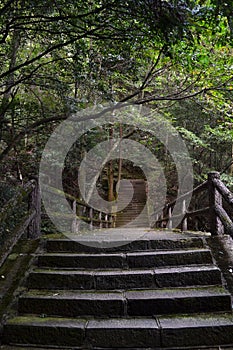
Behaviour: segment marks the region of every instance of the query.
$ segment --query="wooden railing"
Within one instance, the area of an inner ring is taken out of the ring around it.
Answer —
[[[91,230],[95,228],[109,228],[115,226],[115,214],[108,214],[101,211],[93,208],[86,203],[78,199],[74,196],[62,191],[52,187],[47,187],[47,191],[48,191],[58,196],[65,196],[69,202],[74,215],[72,215],[73,218],[71,230],[74,233],[78,233],[80,226],[80,222],[83,221],[89,224]],[[52,214],[56,217],[56,212]]]
[[[156,211],[153,215],[154,222],[152,226],[173,229],[173,219],[181,218],[180,228],[184,231],[188,230],[190,225],[190,219],[194,219],[200,217],[208,218],[208,228],[212,235],[217,235],[225,233],[230,234],[233,238],[233,195],[220,179],[220,174],[217,172],[212,172],[208,174],[208,180],[194,189],[193,191],[186,193]],[[1,247],[0,264],[4,261],[14,245],[24,233],[30,239],[36,239],[40,236],[41,232],[40,226],[41,222],[41,200],[38,181],[35,177],[18,189],[16,195],[5,204],[0,213],[0,222],[5,222],[10,216],[12,212],[20,206],[25,199],[28,205],[28,209],[14,229],[7,237]],[[93,208],[69,194],[65,193],[66,198],[70,203],[73,213],[72,232],[78,232],[80,221],[84,221],[90,224],[90,229],[99,228],[109,228],[115,226],[115,215],[111,214],[106,214]],[[206,190],[205,198],[208,198],[208,205],[192,210],[186,207],[187,198],[191,196],[193,198]],[[174,216],[172,213],[176,203],[180,203],[180,213]],[[56,191],[57,196],[62,195],[57,190],[50,187],[49,191]]]
[[[70,200],[71,202],[72,210],[74,214],[74,219],[72,225],[72,232],[78,232],[80,220],[82,220],[90,224],[90,228],[91,230],[95,228],[107,228],[114,227],[115,225],[115,216],[112,214],[108,214],[93,208],[87,204],[66,193],[65,194],[66,198]]]
[[[157,228],[166,227],[169,229],[173,229],[173,219],[181,219],[180,227],[183,232],[189,229],[189,223],[190,219],[197,218],[201,216],[208,219],[208,227],[212,235],[219,235],[225,233],[229,234],[233,237],[233,224],[231,210],[231,208],[233,213],[233,195],[220,179],[220,174],[217,172],[210,172],[208,175],[208,180],[196,187],[193,191],[185,193],[172,202],[168,203],[162,208],[157,209],[153,215],[153,222],[152,226]],[[186,201],[191,194],[195,203],[195,197],[196,195],[206,190],[206,196],[208,200],[208,205],[204,207],[193,210],[186,209]],[[176,203],[180,203],[180,214],[173,216],[172,212]],[[225,200],[226,206],[223,205],[223,198]]]
[[[23,212],[22,217],[19,223],[14,226],[13,231],[8,232],[7,236],[2,239],[1,242],[0,267],[4,261],[11,251],[13,247],[20,238],[24,234],[30,239],[36,239],[40,236],[41,230],[40,231],[41,215],[41,201],[39,187],[37,178],[34,178],[22,186],[17,189],[17,193],[5,204],[1,210],[0,215],[0,222],[3,223],[8,221],[6,220],[13,220],[12,218],[13,212],[19,208],[22,208],[22,204],[26,202],[27,210]]]
[[[10,230],[2,240],[0,252],[0,267],[10,253],[13,247],[22,236],[24,234],[29,239],[36,239],[40,237],[41,233],[41,197],[39,189],[38,179],[35,177],[25,184],[18,188],[16,193],[3,207],[0,213],[0,222],[4,223],[11,219],[12,213],[22,207],[22,203],[26,204],[27,210],[24,210],[22,217],[16,224],[13,230]],[[89,223],[91,229],[98,228],[107,228],[114,227],[115,217],[113,214],[106,214],[100,211],[94,209],[84,202],[67,193],[63,193],[63,192],[51,187],[47,189],[58,196],[64,195],[70,203],[72,210],[75,215],[72,215],[73,219],[71,230],[76,233],[79,229],[79,223],[82,221]]]

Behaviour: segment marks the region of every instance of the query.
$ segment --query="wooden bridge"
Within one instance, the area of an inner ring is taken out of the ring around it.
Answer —
[[[233,283],[233,250],[232,246],[233,226],[231,218],[231,209],[233,202],[233,195],[220,180],[218,172],[209,173],[208,180],[193,191],[193,198],[206,190],[204,207],[186,208],[186,199],[191,193],[185,194],[175,200],[180,204],[181,232],[173,231],[173,219],[172,212],[176,201],[167,203],[165,207],[154,212],[151,222],[155,228],[116,227],[115,217],[98,212],[72,196],[66,195],[75,213],[80,206],[85,209],[80,216],[93,227],[103,228],[100,232],[101,245],[97,235],[83,236],[83,243],[91,240],[91,244],[84,244],[60,235],[51,235],[41,236],[40,223],[41,215],[39,187],[36,179],[31,180],[5,206],[0,215],[2,221],[12,212],[17,204],[24,197],[29,197],[28,213],[15,231],[8,235],[2,248],[1,265],[1,306],[2,328],[1,337],[2,349],[11,350],[20,350],[29,347],[71,349],[176,349],[180,348],[199,349],[203,348],[220,349],[233,347],[233,324],[232,305]],[[198,220],[207,222],[208,232],[190,232],[188,227]],[[72,227],[77,231],[77,221],[74,220]]]

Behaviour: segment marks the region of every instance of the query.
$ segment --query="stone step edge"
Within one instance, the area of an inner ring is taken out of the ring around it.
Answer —
[[[72,268],[70,269],[66,268],[62,269],[62,268],[50,267],[40,268],[36,267],[31,271],[32,275],[34,273],[38,274],[41,273],[46,274],[44,273],[51,274],[68,274],[85,275],[85,273],[90,276],[100,275],[104,275],[105,272],[107,274],[105,275],[114,274],[118,275],[123,274],[137,274],[142,273],[140,274],[149,273],[153,274],[170,273],[175,273],[196,272],[215,271],[221,273],[221,271],[216,265],[212,264],[203,264],[199,265],[193,265],[189,266],[185,265],[176,267],[176,266],[169,267],[164,266],[156,268],[156,267],[152,268],[148,268],[144,267],[140,268],[131,268],[126,270],[121,268],[120,269],[110,268],[102,268],[97,270],[92,268],[87,268],[83,270]]]
[[[100,242],[101,241],[96,241],[84,240],[83,238],[79,240],[73,240],[64,238],[56,239],[52,239],[44,238],[43,243],[45,250],[52,252],[63,251],[63,252],[77,250],[78,247],[83,252],[92,250],[97,251],[120,251],[131,248],[133,251],[150,250],[171,250],[171,245],[175,245],[174,249],[177,250],[177,244],[181,250],[187,247],[192,249],[205,247],[203,237],[178,238],[158,239],[150,239],[141,237],[139,240],[120,240],[108,241],[104,240]],[[57,246],[63,244],[68,244],[69,246],[65,249]],[[111,246],[114,242],[118,246]],[[52,246],[55,245],[55,247]]]
[[[95,256],[109,256],[117,256],[122,257],[133,256],[137,255],[137,256],[158,255],[158,256],[163,255],[178,254],[201,253],[211,253],[211,250],[207,248],[196,248],[189,249],[191,248],[183,248],[185,249],[180,248],[182,249],[170,250],[158,250],[160,251],[153,250],[149,250],[134,252],[118,252],[113,253],[109,252],[105,253],[104,252],[96,253],[90,253],[82,252],[84,253],[66,252],[49,252],[41,253],[37,256],[59,256],[57,257],[64,256],[76,257]]]
[[[47,295],[44,291],[36,290],[27,292],[19,297],[18,304],[18,311],[20,315],[27,314],[38,314],[54,315],[66,317],[71,317],[85,315],[118,317],[137,316],[143,316],[177,314],[181,314],[185,312],[196,313],[225,312],[232,312],[231,301],[231,295],[223,288],[206,288],[200,289],[188,288],[185,290],[144,290],[138,291],[133,290],[124,292],[103,292],[97,293],[94,291],[81,291],[76,292],[66,291],[47,291]],[[192,307],[190,312],[190,305]]]
[[[26,346],[26,347],[21,344],[22,345],[0,345],[0,350],[54,350],[59,348],[51,346],[47,347],[43,346],[44,347]],[[210,346],[212,347],[206,346],[201,346],[184,347],[180,347],[179,350],[219,350],[219,345],[215,345],[217,346]],[[129,350],[158,350],[158,348],[153,348],[143,347],[137,348],[139,347],[130,347],[126,349]],[[99,347],[93,347],[93,350],[116,350],[116,348],[112,347],[103,347],[105,348]],[[225,345],[221,346],[221,350],[231,350],[233,349],[233,345],[229,344],[231,345]],[[178,350],[177,348],[172,347],[166,348],[168,347],[164,347],[163,350]],[[74,349],[83,350],[85,349],[79,347],[75,347]],[[117,348],[117,350],[125,350],[125,348]],[[69,346],[68,350],[71,350]],[[64,349],[67,349],[65,346]]]
[[[150,295],[154,294],[153,299],[160,299],[169,298],[173,299],[174,297],[181,298],[216,296],[227,296],[232,297],[228,290],[224,287],[208,286],[204,286],[200,287],[184,287],[162,288],[152,289],[116,290],[98,290],[98,294],[95,290],[76,290],[42,289],[31,289],[23,294],[19,296],[19,299],[30,298],[39,298],[43,299],[52,298],[57,299],[68,298],[85,300],[85,299],[105,300],[105,296],[122,297],[128,299],[131,294],[138,295],[139,299],[148,299]]]
[[[233,327],[233,313],[221,312],[223,313],[215,313],[199,314],[199,313],[192,315],[186,313],[179,315],[165,315],[146,317],[121,317],[120,319],[115,317],[110,317],[105,318],[101,317],[73,317],[64,318],[58,317],[47,317],[31,315],[29,316],[15,316],[11,318],[8,318],[3,326],[8,325],[19,325],[23,324],[44,326],[51,323],[54,324],[61,324],[64,326],[71,324],[77,325],[81,323],[87,326],[89,321],[96,321],[100,323],[104,323],[109,321],[116,322],[116,324],[120,325],[120,321],[128,323],[135,321],[140,323],[147,320],[154,322],[162,321],[166,322],[169,327],[176,328],[176,320],[184,321],[178,325],[180,326],[178,327],[185,328],[188,326],[202,326],[206,324],[211,326],[215,321],[219,321],[219,324],[231,324]],[[197,325],[196,320],[200,321]],[[163,325],[161,322],[161,327]]]
[[[96,267],[97,269],[101,268],[121,268],[125,269],[130,268],[139,268],[145,266],[147,267],[154,262],[157,267],[166,267],[178,265],[178,266],[193,265],[213,265],[213,260],[211,252],[209,249],[200,249],[192,250],[163,251],[155,252],[157,251],[149,251],[134,253],[79,253],[50,253],[40,254],[37,256],[38,260],[38,265],[41,267],[57,267],[62,268],[62,264],[66,268],[78,268],[82,269],[87,268],[95,268],[92,263],[96,263],[96,259],[99,259],[100,264]]]
[[[4,327],[3,338],[3,344],[23,344],[26,338],[26,344],[31,344],[38,345],[38,340],[40,345],[67,345],[69,346],[76,345],[80,346],[88,343],[94,346],[108,348],[112,346],[114,338],[114,347],[132,347],[145,345],[150,347],[156,344],[156,349],[175,346],[180,349],[180,346],[214,345],[233,344],[233,316],[225,313],[220,315],[213,314],[197,315],[184,315],[169,317],[166,316],[145,318],[121,318],[120,320],[115,318],[100,319],[76,318],[43,318],[19,316],[9,320]],[[74,338],[73,329],[77,337]],[[41,338],[42,330],[44,336]],[[152,339],[148,338],[152,335]],[[33,329],[36,331],[35,335]]]
[[[95,289],[99,290],[118,289],[142,289],[165,288],[180,287],[184,286],[189,287],[193,286],[222,285],[222,278],[220,269],[213,265],[203,266],[202,264],[197,266],[188,266],[177,268],[143,269],[120,270],[116,269],[100,270],[84,270],[45,269],[34,269],[29,275],[26,284],[29,289],[71,289],[86,290]]]
[[[46,347],[34,347],[11,345],[2,345],[1,347],[0,345],[0,350],[56,350],[59,348],[57,347],[50,347],[52,346]],[[213,346],[209,347],[210,346],[204,346],[180,347],[179,350],[220,350],[218,344],[217,346]],[[142,348],[128,347],[127,350],[161,350],[161,349],[148,347],[144,348],[145,347]],[[116,348],[111,347],[103,347],[105,348],[98,347],[94,347],[91,349],[96,350],[116,350]],[[233,350],[233,345],[221,345],[221,350]],[[163,350],[177,350],[177,348],[172,347],[166,348],[168,347],[163,347]],[[75,349],[79,350],[83,350],[83,347],[75,347]],[[125,350],[125,348],[117,348],[117,350]],[[70,347],[66,347],[62,348],[65,349],[70,350]]]

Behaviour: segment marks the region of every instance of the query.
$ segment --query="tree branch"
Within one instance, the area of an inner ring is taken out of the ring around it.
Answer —
[[[10,74],[19,70],[39,60],[45,56],[58,49],[64,48],[65,47],[75,42],[76,41],[86,37],[89,35],[93,34],[97,31],[101,29],[101,27],[97,27],[99,28],[96,28],[89,30],[75,38],[73,38],[65,42],[60,43],[48,48],[46,50],[35,57],[20,64],[6,71],[0,75],[0,79],[2,79],[9,75]]]

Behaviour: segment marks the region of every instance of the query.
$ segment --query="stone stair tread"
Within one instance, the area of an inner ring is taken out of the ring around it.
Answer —
[[[99,319],[95,318],[83,319],[75,318],[54,318],[56,317],[43,318],[32,316],[19,316],[8,321],[5,327],[5,336],[11,336],[10,344],[31,344],[69,346],[80,346],[87,344],[97,347],[113,347],[117,348],[144,347],[153,347],[159,349],[169,347],[187,346],[233,344],[233,314],[211,314],[197,315],[166,316],[141,318],[103,318]]]
[[[101,269],[97,270],[89,269],[84,270],[74,269],[57,269],[53,268],[36,269],[30,273],[27,282],[27,287],[34,289],[89,289],[87,290],[94,289],[98,290],[107,289],[149,289],[157,287],[163,288],[170,287],[195,286],[202,285],[221,285],[222,283],[220,269],[213,265],[190,265],[192,266],[173,267],[146,269],[131,269],[127,270],[119,269]]]
[[[165,289],[139,290],[126,291],[125,294],[126,298],[135,299],[155,299],[153,298],[159,299],[170,298],[168,299],[181,298],[186,298],[212,296],[229,296],[230,298],[230,293],[223,287],[208,286],[206,287],[200,287],[192,288],[188,287],[184,288],[173,288],[169,289],[169,288]]]
[[[212,253],[204,236],[198,236],[188,233],[156,232],[150,229],[124,228],[111,231],[113,235],[106,236],[107,229],[99,233],[94,231],[87,237],[81,236],[75,241],[65,238],[52,238],[45,241],[39,254],[35,256],[35,265],[28,273],[23,292],[17,297],[17,315],[7,319],[3,327],[2,344],[9,344],[4,350],[25,350],[31,347],[67,349],[135,349],[153,350],[190,348],[199,350],[204,347],[211,347],[233,345],[233,320],[231,295],[225,287],[221,272],[212,257]]]
[[[107,291],[101,290],[97,293],[93,290],[78,291],[70,290],[32,290],[24,294],[19,298],[18,309],[20,314],[44,314],[52,316],[55,315],[69,317],[79,316],[84,315],[117,317],[128,316],[148,316],[166,314],[177,314],[187,312],[193,313],[204,312],[231,312],[231,295],[222,287],[217,287],[189,288],[185,288],[136,290],[116,291]]]
[[[125,251],[156,250],[167,250],[187,248],[204,248],[204,243],[202,237],[198,237],[191,233],[185,234],[175,233],[170,231],[166,232],[156,231],[141,228],[137,229],[124,228],[122,229],[112,229],[109,234],[98,232],[89,236],[85,235],[81,235],[68,238],[49,238],[45,240],[45,246],[48,252],[70,252],[111,251],[116,252]]]
[[[98,291],[98,293],[97,293],[93,290],[94,291],[87,290],[83,291],[67,290],[31,290],[20,296],[20,299],[30,298],[43,299],[54,299],[58,300],[60,299],[81,300],[85,299],[94,300],[100,300],[117,299],[121,300],[123,297],[123,292],[121,291]]]
[[[173,250],[190,248],[194,250],[197,249],[203,248],[203,244],[201,240],[193,241],[190,242],[190,245],[184,243],[180,240],[172,240],[169,245],[169,242],[162,241],[156,240],[152,241],[146,240],[142,240],[140,243],[122,242],[121,246],[119,242],[115,243],[120,245],[115,247],[113,242],[91,242],[87,241],[82,244],[74,241],[68,240],[59,240],[54,243],[51,240],[51,244],[47,245],[46,249],[48,253],[56,253],[60,252],[65,253],[71,252],[72,253],[94,253],[109,252],[111,253],[128,251],[129,247],[131,252],[150,251],[155,251],[163,250],[161,251],[171,250],[171,245],[175,248]],[[103,248],[102,243],[104,246]]]
[[[8,345],[2,345],[1,347],[0,345],[0,350],[43,350],[41,349],[46,350],[50,350],[54,348],[51,347],[44,347],[43,345],[43,348],[39,347],[39,348],[37,347],[26,346]],[[144,349],[139,349],[142,350]],[[106,348],[105,350],[107,350]]]
[[[174,273],[194,271],[216,271],[220,272],[220,270],[216,265],[211,264],[201,265],[196,265],[186,266],[172,267],[146,268],[137,268],[128,270],[120,269],[109,269],[105,268],[96,270],[94,269],[87,269],[83,270],[75,269],[68,269],[70,270],[59,268],[35,268],[30,274],[38,274],[42,273],[51,274],[62,274],[67,275],[67,271],[69,274],[84,275],[109,275],[113,274],[118,275],[136,274],[141,273],[141,274],[148,273],[156,274],[165,273]]]
[[[182,328],[211,327],[216,325],[218,326],[223,325],[229,325],[233,327],[233,315],[229,313],[223,313],[221,314],[203,314],[171,316],[148,317],[134,318],[136,317],[118,318],[77,318],[44,317],[34,316],[17,316],[10,319],[6,322],[6,326],[15,325],[19,326],[25,325],[40,326],[67,327],[87,328],[91,326],[105,330],[105,329],[130,327],[131,328],[146,328],[151,326],[154,328],[158,328],[158,321],[161,328],[171,329]],[[233,339],[233,332],[232,334],[232,341]]]
[[[72,318],[46,317],[47,318],[32,316],[18,316],[7,321],[6,325],[4,326],[3,343],[12,344],[50,346],[58,346],[63,348],[67,346],[82,346],[84,342],[85,330],[87,323],[86,319],[75,318],[71,319]]]
[[[160,316],[159,318],[159,322],[161,326],[161,328],[167,328],[171,329],[178,328],[185,328],[192,327],[190,328],[201,327],[211,327],[214,325],[229,325],[233,326],[233,314],[231,313],[223,313],[218,315],[214,314],[207,314],[191,315],[169,316]],[[233,332],[232,334],[232,340],[233,338]]]
[[[230,294],[224,287],[214,286],[205,286],[201,287],[186,287],[157,289],[133,290],[99,290],[97,294],[95,291],[85,290],[86,291],[69,290],[45,290],[47,289],[41,290],[34,289],[26,292],[19,298],[49,298],[60,299],[64,298],[71,299],[91,299],[95,300],[97,299],[104,300],[114,298],[120,299],[123,297],[135,299],[141,299],[162,298],[187,297],[192,296],[196,297],[207,296],[212,296],[225,295],[230,296]]]
[[[12,318],[7,321],[6,325],[19,325],[17,326],[26,325],[33,325],[31,326],[37,325],[42,327],[48,325],[56,327],[56,326],[67,327],[67,326],[81,328],[85,328],[86,324],[87,324],[88,320],[83,318],[73,318],[47,317],[35,316],[29,315],[31,316],[17,316]]]
[[[47,350],[58,349],[58,347],[50,347],[52,346],[46,347],[44,346],[39,348],[34,346],[32,347],[16,345],[11,345],[13,346],[7,345],[2,345],[4,346],[0,346],[0,350]],[[146,347],[139,347],[141,348],[135,347],[127,347],[127,350],[158,350],[158,348]],[[111,347],[105,347],[103,348],[99,347],[93,347],[94,350],[113,350],[117,348]],[[218,346],[205,347],[201,347],[201,349],[206,350],[220,350]],[[233,350],[233,345],[225,346],[221,345],[221,350]],[[193,348],[188,347],[184,348],[183,347],[179,349],[194,350],[200,350],[200,347],[191,347]],[[170,348],[164,348],[164,350],[176,350],[178,349]],[[119,347],[118,346],[117,350],[125,350],[125,348]],[[82,349],[78,348],[76,348],[80,350]],[[69,347],[68,350],[70,350]]]
[[[175,254],[181,254],[199,252],[210,252],[210,249],[204,248],[197,248],[195,249],[186,248],[182,249],[173,250],[147,251],[143,251],[124,253],[108,253],[103,252],[97,253],[88,253],[82,252],[84,253],[66,252],[52,252],[44,253],[43,256],[55,256],[60,257],[64,256],[77,257],[82,257],[89,256],[87,257],[98,256],[96,257],[101,256],[99,257],[106,256],[112,257],[118,256],[122,257],[129,256],[135,256],[154,255]]]
[[[182,265],[209,264],[213,263],[210,250],[203,248],[197,249],[190,249],[167,251],[169,250],[161,251],[143,251],[127,253],[103,253],[74,253],[70,252],[66,253],[46,253],[38,256],[38,265],[41,267],[80,268],[78,269],[86,268],[90,268],[94,267],[95,269],[104,268],[132,268],[152,266],[163,266]]]
[[[159,318],[159,322],[161,329],[161,348],[165,347],[170,348],[175,348],[196,346],[200,345],[200,347],[214,345],[233,345],[233,314],[206,314],[204,315],[196,315],[170,316],[172,317],[162,316]]]

